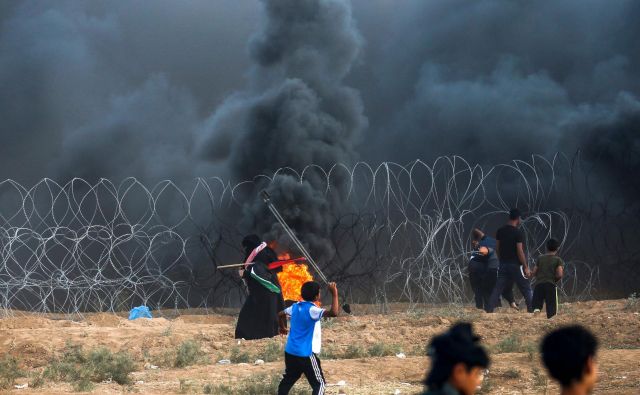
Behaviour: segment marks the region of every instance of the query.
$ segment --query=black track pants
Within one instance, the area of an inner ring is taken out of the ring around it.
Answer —
[[[557,292],[557,288],[555,284],[547,283],[540,283],[535,286],[533,293],[533,299],[532,304],[534,309],[542,310],[543,302],[546,306],[547,317],[550,318],[556,315],[557,311],[558,303]]]
[[[301,357],[289,354],[285,352],[285,372],[278,388],[278,395],[284,395],[288,394],[290,390],[301,376],[304,373],[313,390],[312,395],[323,395],[325,392],[325,382],[319,358],[314,354],[308,357]]]

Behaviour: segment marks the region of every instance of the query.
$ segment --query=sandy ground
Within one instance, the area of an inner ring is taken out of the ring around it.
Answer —
[[[557,386],[546,379],[537,354],[537,343],[540,337],[549,330],[568,323],[580,323],[595,331],[602,345],[599,354],[600,378],[596,394],[640,394],[640,317],[637,307],[629,309],[624,299],[566,304],[561,305],[560,314],[552,320],[504,308],[493,314],[486,314],[470,307],[439,306],[423,307],[407,312],[405,306],[393,306],[396,311],[380,314],[375,306],[352,306],[355,315],[340,317],[324,323],[322,363],[327,381],[333,385],[343,380],[344,386],[329,386],[328,394],[416,394],[422,389],[421,383],[429,364],[423,349],[431,337],[445,330],[453,323],[461,320],[472,321],[492,354],[492,362],[483,393],[498,394],[557,394]],[[268,349],[283,345],[286,339],[281,338],[239,342],[233,339],[234,315],[229,313],[203,315],[196,311],[188,311],[176,318],[158,318],[129,321],[122,316],[110,314],[89,314],[82,317],[48,317],[12,312],[13,316],[0,318],[0,355],[10,354],[17,357],[23,370],[33,375],[43,370],[54,356],[61,354],[68,342],[82,345],[86,349],[103,346],[113,351],[127,351],[135,359],[137,369],[132,375],[133,385],[123,386],[113,383],[97,383],[93,393],[202,393],[204,384],[236,386],[241,380],[262,375],[278,375],[284,368],[281,354],[276,352],[278,360],[255,366],[253,360],[264,357]],[[184,340],[193,340],[200,345],[204,359],[197,364],[183,368],[170,367],[176,349]],[[405,354],[406,358],[391,356],[344,359],[346,353],[354,354],[354,347],[364,351],[375,346],[384,346]],[[73,393],[70,383],[47,382],[40,388],[13,389],[10,393]],[[217,364],[219,360],[232,358],[234,353],[249,353],[249,363]],[[518,342],[515,352],[505,345],[504,338],[510,336]],[[27,383],[30,378],[18,378],[17,384]]]

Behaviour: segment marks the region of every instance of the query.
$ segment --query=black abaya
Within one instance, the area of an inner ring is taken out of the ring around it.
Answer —
[[[255,271],[253,272],[260,277],[271,282],[280,288],[276,273],[267,269],[267,264],[277,260],[277,256],[271,249],[267,247],[256,256],[254,260],[254,264],[249,266],[248,270],[245,270],[243,276],[248,286],[249,294],[240,312],[235,332],[235,338],[243,338],[247,340],[273,337],[279,334],[279,330],[278,313],[284,309],[284,304],[282,293],[275,293],[267,289],[249,274],[249,268]]]

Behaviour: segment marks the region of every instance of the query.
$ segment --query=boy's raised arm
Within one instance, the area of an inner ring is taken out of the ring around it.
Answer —
[[[335,282],[328,283],[328,287],[332,295],[332,302],[331,308],[328,312],[327,310],[324,314],[324,317],[337,317],[339,313],[339,309],[338,294],[337,286]]]

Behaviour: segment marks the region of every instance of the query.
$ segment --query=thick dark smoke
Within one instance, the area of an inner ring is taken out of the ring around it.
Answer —
[[[355,148],[362,160],[407,162],[418,157],[428,161],[439,155],[459,154],[473,162],[492,163],[528,156],[533,153],[576,152],[592,141],[589,125],[601,125],[617,113],[621,94],[631,103],[640,97],[639,4],[634,1],[553,1],[531,2],[477,1],[419,1],[353,0],[353,21],[345,30],[343,17],[326,14],[327,25],[275,22],[282,4],[267,6],[264,14],[258,2],[214,1],[154,2],[153,6],[102,0],[98,2],[68,2],[4,1],[0,9],[0,134],[4,139],[0,152],[0,177],[32,182],[46,176],[62,180],[75,176],[122,178],[130,175],[148,179],[188,177],[222,172],[227,163],[198,160],[203,137],[208,158],[232,158],[238,140],[232,136],[248,99],[275,97],[277,80],[298,78],[316,94],[324,112],[337,112],[329,96],[345,90],[334,87],[341,80],[361,93],[368,124]],[[360,30],[364,46],[360,58],[353,58],[352,36]],[[264,15],[270,18],[261,38],[246,46]],[[228,95],[246,85],[247,77],[252,92],[243,91],[231,99]],[[355,126],[359,121],[344,114],[337,117]],[[214,141],[209,139],[211,129],[219,130]],[[314,7],[302,2],[312,14]],[[327,12],[341,13],[336,6]]]
[[[368,40],[364,60],[351,75],[354,85],[361,89],[370,122],[367,138],[377,142],[361,149],[367,156],[403,162],[419,157],[427,159],[448,154],[460,154],[473,162],[493,163],[528,157],[532,153],[550,154],[558,151],[573,153],[591,141],[589,128],[578,130],[575,125],[600,122],[616,115],[621,95],[628,101],[637,101],[640,96],[640,52],[637,44],[640,37],[640,6],[637,2],[575,1],[512,2],[498,1],[429,1],[411,0],[399,3],[354,1],[354,15],[366,18],[360,25],[365,38],[374,37],[376,41]]]
[[[342,0],[269,0],[264,2],[266,21],[261,32],[252,38],[250,48],[253,64],[250,77],[251,85],[247,91],[232,95],[212,117],[211,128],[203,138],[203,157],[215,160],[226,160],[235,179],[249,179],[260,174],[269,174],[282,167],[301,169],[311,163],[327,168],[336,163],[353,164],[357,158],[354,145],[366,123],[360,98],[355,90],[344,85],[343,81],[360,52],[361,38],[354,26],[348,3]],[[297,178],[283,173],[268,188],[275,202],[283,211],[283,216],[320,257],[331,258],[332,252],[328,241],[333,220],[332,213],[340,211],[340,201],[336,199],[330,202],[324,195],[322,180],[311,178],[301,183]],[[271,238],[279,238],[281,232],[255,191],[257,203],[250,207],[245,207],[246,224]],[[220,153],[219,146],[229,146],[231,151]]]
[[[46,176],[63,182],[76,176],[92,179],[106,177],[119,180],[132,175],[147,180],[190,178],[221,171],[194,161],[194,141],[203,120],[226,95],[242,83],[244,70],[248,67],[245,43],[259,17],[255,2],[220,1],[159,1],[149,4],[112,1],[76,2],[3,1],[0,10],[0,134],[0,179],[12,178],[28,185]]]
[[[27,186],[46,176],[64,182],[73,177],[122,179],[132,175],[147,183],[160,179],[189,180],[196,176],[223,175],[237,182],[287,166],[298,170],[311,163],[326,167],[336,163],[431,160],[442,155],[458,154],[472,163],[491,165],[534,155],[578,154],[589,177],[576,191],[574,211],[586,219],[581,228],[595,240],[606,233],[601,259],[623,263],[637,277],[638,230],[634,220],[640,213],[638,174],[640,151],[640,5],[637,1],[577,0],[555,1],[370,0],[156,1],[151,4],[105,0],[88,2],[0,1],[0,179],[13,178]],[[327,258],[333,254],[327,240],[335,214],[345,209],[335,195],[323,195],[326,186],[311,171],[302,183],[291,173],[282,174],[270,188],[277,206],[315,252]],[[280,234],[263,204],[244,207],[245,227],[276,237]],[[260,185],[248,192],[257,195]]]

